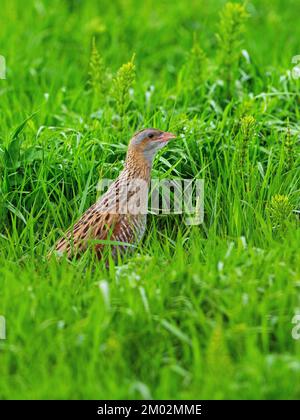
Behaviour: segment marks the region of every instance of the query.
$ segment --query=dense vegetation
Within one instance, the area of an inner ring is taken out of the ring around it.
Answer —
[[[300,234],[298,221],[300,168],[299,145],[299,80],[294,77],[292,57],[299,54],[300,4],[297,0],[252,0],[246,4],[215,1],[120,0],[116,1],[44,0],[24,2],[20,0],[1,0],[1,21],[0,55],[5,56],[7,64],[6,80],[0,80],[0,314],[6,316],[7,340],[0,340],[0,398],[300,398],[300,341],[292,338],[292,318],[300,309]],[[205,216],[203,225],[185,226],[182,215],[150,216],[145,240],[136,254],[118,266],[111,265],[109,271],[89,254],[77,262],[47,260],[46,255],[55,241],[96,199],[98,178],[115,178],[123,164],[128,141],[135,131],[148,126],[174,131],[180,136],[155,159],[153,174],[156,178],[199,178],[205,181]]]

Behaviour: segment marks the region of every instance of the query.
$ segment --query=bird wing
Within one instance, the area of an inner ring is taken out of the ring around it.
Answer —
[[[61,238],[58,242],[55,249],[57,254],[61,255],[66,254],[68,258],[82,254],[92,243],[99,259],[106,244],[100,242],[107,240],[107,246],[112,242],[112,253],[114,257],[116,256],[118,251],[122,253],[128,248],[128,244],[134,243],[136,238],[134,225],[125,215],[106,213],[101,213],[94,211],[92,206],[73,227],[66,233],[65,237]]]
[[[59,254],[65,254],[70,258],[74,255],[82,254],[88,247],[90,242],[100,240],[106,240],[110,235],[111,237],[114,230],[114,226],[119,224],[119,214],[105,213],[98,210],[96,205],[94,205],[88,209],[72,228],[68,230],[64,237],[61,238],[56,245],[56,252]],[[95,247],[99,252],[103,245],[95,243]]]
[[[94,241],[94,248],[99,258],[106,244],[104,243],[97,243],[97,241],[103,241],[108,240],[108,242],[120,242],[111,247],[114,257],[117,253],[117,248],[121,253],[128,247],[127,243],[132,243],[136,240],[135,233],[135,225],[127,215],[105,212],[98,209],[96,203],[93,206],[88,209],[72,228],[68,230],[64,237],[59,240],[56,245],[55,250],[58,255],[66,254],[68,258],[70,258],[75,255],[81,255]]]
[[[97,241],[116,241],[121,243],[111,247],[115,256],[118,250],[122,252],[128,247],[128,243],[134,243],[137,239],[136,235],[139,230],[139,219],[126,213],[122,207],[127,202],[128,196],[122,195],[122,188],[127,181],[127,179],[118,178],[110,187],[100,200],[90,207],[77,222],[57,243],[55,249],[59,255],[65,254],[70,258],[75,255],[79,255],[87,249],[89,244],[94,241],[97,254],[100,259],[105,243],[97,243]]]

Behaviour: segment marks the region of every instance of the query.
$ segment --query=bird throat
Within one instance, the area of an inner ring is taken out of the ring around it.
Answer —
[[[125,168],[124,168],[127,173],[127,177],[134,179],[141,179],[147,182],[150,182],[152,165],[152,161],[150,161],[144,156],[142,151],[131,148],[129,148],[127,155],[125,164]]]

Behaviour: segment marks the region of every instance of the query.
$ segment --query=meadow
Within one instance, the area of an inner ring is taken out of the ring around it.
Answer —
[[[300,310],[299,195],[300,179],[299,134],[300,75],[291,60],[300,53],[300,3],[296,0],[254,0],[230,3],[223,0],[204,1],[104,0],[30,0],[2,0],[0,18],[0,53],[6,60],[6,78],[0,81],[0,315],[6,318],[6,340],[0,339],[0,399],[7,399],[261,399],[300,398],[300,340],[292,336],[293,318]],[[98,198],[97,185],[99,178],[115,178],[123,165],[128,142],[134,132],[144,127],[155,127],[177,133],[178,137],[161,152],[154,162],[153,179],[203,179],[205,187],[204,223],[193,226],[185,225],[182,215],[150,215],[145,238],[136,253],[118,265],[111,264],[108,270],[89,253],[79,260],[70,262],[46,256],[60,235]]]

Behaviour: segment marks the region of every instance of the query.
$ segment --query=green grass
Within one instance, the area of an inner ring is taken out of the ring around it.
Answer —
[[[238,24],[230,25],[231,8],[220,17],[225,1],[162,2],[129,0],[109,1],[30,1],[24,9],[24,2],[3,0],[1,4],[0,25],[1,29],[0,52],[7,59],[7,79],[0,81],[0,314],[6,316],[7,340],[0,340],[0,398],[156,398],[161,399],[196,398],[300,398],[300,341],[292,338],[292,318],[300,307],[300,237],[299,222],[290,209],[299,209],[300,164],[299,149],[299,82],[287,74],[293,69],[292,57],[299,54],[299,1],[254,0],[245,6],[249,17],[237,17]],[[177,132],[179,137],[154,160],[153,178],[202,178],[205,182],[205,220],[201,226],[186,226],[181,215],[150,216],[145,239],[137,253],[119,266],[111,265],[109,271],[89,255],[75,262],[47,260],[46,255],[55,241],[96,199],[98,178],[115,178],[122,167],[129,138],[137,130],[148,125]],[[135,71],[122,68],[127,78],[116,77],[119,68],[132,60],[134,54]],[[92,38],[98,51],[91,54]]]

